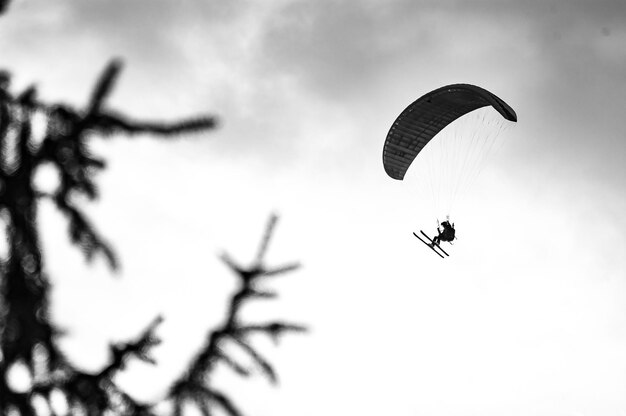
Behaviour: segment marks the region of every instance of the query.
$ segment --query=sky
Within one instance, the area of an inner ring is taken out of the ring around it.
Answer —
[[[626,175],[626,117],[626,3],[620,0],[525,1],[283,0],[250,1],[152,0],[15,0],[0,21],[0,67],[13,71],[16,90],[36,82],[42,99],[84,105],[101,70],[114,57],[126,64],[108,106],[139,118],[173,119],[194,114],[217,114],[219,129],[169,142],[145,137],[93,141],[93,150],[108,159],[108,169],[98,176],[102,199],[85,207],[100,231],[117,250],[123,269],[113,276],[101,260],[86,266],[79,252],[68,245],[65,220],[47,204],[40,206],[42,237],[52,284],[53,318],[69,331],[60,345],[79,366],[96,371],[107,360],[107,343],[134,337],[159,313],[166,318],[159,331],[164,341],[154,352],[158,367],[133,363],[117,381],[142,400],[159,399],[200,346],[207,331],[223,317],[224,301],[236,282],[216,256],[225,250],[243,264],[252,260],[270,213],[281,214],[267,259],[270,266],[300,260],[302,269],[267,283],[281,294],[278,301],[250,307],[249,320],[286,319],[310,325],[310,334],[287,336],[279,346],[258,341],[277,368],[281,384],[275,389],[260,378],[242,381],[221,370],[217,379],[249,415],[383,414],[448,416],[475,415],[626,415]],[[411,236],[414,230],[434,231],[437,222],[414,191],[415,175],[396,182],[384,174],[381,149],[390,124],[409,103],[430,90],[452,83],[471,83],[492,91],[516,109],[519,122],[503,134],[501,148],[490,160],[454,215],[458,238],[443,261]],[[43,171],[37,181],[43,189],[54,183]]]

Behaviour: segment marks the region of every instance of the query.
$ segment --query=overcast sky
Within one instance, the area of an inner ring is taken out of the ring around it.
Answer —
[[[626,415],[626,181],[626,1],[522,1],[347,1],[56,0],[15,0],[0,21],[0,66],[14,72],[15,89],[36,82],[43,99],[83,105],[97,76],[111,58],[121,57],[126,65],[109,106],[135,116],[169,119],[206,112],[220,116],[220,129],[171,143],[142,137],[94,143],[94,149],[109,160],[108,169],[99,176],[103,199],[87,208],[97,226],[118,250],[123,268],[115,279],[101,262],[84,266],[80,253],[67,244],[65,221],[48,205],[41,210],[47,264],[54,286],[54,319],[70,331],[61,345],[78,364],[95,370],[106,360],[107,342],[134,336],[160,312],[167,318],[159,330],[165,342],[154,351],[160,366],[131,365],[118,381],[143,400],[157,399],[185,366],[212,324],[219,320],[234,281],[215,256],[225,249],[242,262],[251,261],[270,212],[282,214],[268,258],[274,265],[299,259],[304,269],[271,282],[282,298],[250,310],[250,319],[286,318],[311,325],[310,335],[287,337],[279,347],[261,344],[276,364],[282,386],[275,390],[261,381],[240,381],[224,372],[218,380],[236,392],[236,400],[249,415],[383,414],[448,416],[465,415]],[[393,181],[382,168],[382,145],[392,121],[408,104],[426,92],[449,83],[474,83],[495,93],[515,108],[520,121],[505,134],[503,146],[484,169],[455,220],[460,238],[442,261],[410,234],[415,230],[433,231],[437,220],[427,216],[409,181]]]

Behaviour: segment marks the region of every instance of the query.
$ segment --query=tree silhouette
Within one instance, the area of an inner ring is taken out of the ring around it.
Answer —
[[[8,6],[9,6],[10,0],[0,0],[0,15],[1,15],[7,10]]]
[[[302,332],[307,330],[302,326],[280,321],[260,324],[245,324],[240,321],[240,310],[247,301],[255,299],[270,299],[276,297],[276,293],[259,288],[259,282],[264,278],[275,276],[295,270],[300,266],[296,263],[268,269],[264,266],[263,259],[268,243],[277,220],[277,216],[271,216],[255,262],[250,267],[244,268],[236,264],[226,253],[221,258],[238,277],[240,282],[239,288],[231,297],[227,314],[223,323],[210,333],[206,344],[195,358],[187,372],[174,383],[168,396],[174,399],[174,415],[179,416],[183,405],[187,400],[197,405],[204,415],[210,415],[209,405],[213,403],[218,404],[227,412],[233,416],[238,416],[242,414],[228,397],[214,388],[210,380],[211,372],[217,362],[223,362],[240,375],[248,377],[251,372],[231,358],[225,350],[223,344],[228,341],[235,341],[258,365],[271,382],[276,383],[277,379],[276,374],[271,364],[252,347],[248,338],[251,335],[260,333],[269,335],[277,341],[285,332]]]
[[[99,78],[86,108],[80,111],[66,105],[45,103],[39,100],[33,86],[14,96],[10,90],[10,73],[0,71],[0,213],[6,237],[8,252],[0,258],[0,414],[36,415],[42,412],[54,415],[61,413],[96,415],[104,414],[137,415],[153,414],[155,403],[140,403],[115,384],[113,377],[133,358],[154,364],[149,349],[160,342],[156,330],[163,317],[156,317],[136,339],[110,346],[110,360],[99,372],[88,373],[76,368],[57,346],[63,331],[50,320],[49,309],[50,282],[45,270],[37,223],[37,208],[40,200],[47,199],[67,218],[70,242],[81,249],[88,262],[98,255],[104,257],[112,270],[118,268],[118,259],[114,251],[90,222],[79,206],[79,199],[95,200],[98,196],[95,174],[106,167],[105,161],[90,152],[89,141],[93,136],[112,137],[118,135],[149,134],[171,138],[187,133],[196,133],[213,129],[216,125],[215,117],[203,116],[170,123],[138,121],[107,109],[105,103],[120,72],[121,61],[112,61]],[[250,324],[241,323],[238,313],[246,301],[275,297],[275,293],[257,287],[262,279],[295,270],[298,264],[266,269],[262,261],[278,217],[272,215],[256,260],[250,268],[239,267],[227,254],[221,257],[240,279],[240,287],[231,298],[225,321],[208,335],[206,342],[181,376],[173,382],[164,400],[172,401],[174,415],[180,415],[183,403],[192,402],[207,416],[216,404],[233,416],[242,415],[231,399],[213,385],[210,376],[216,362],[223,362],[243,377],[251,371],[228,356],[224,346],[225,341],[233,341],[243,349],[273,382],[277,376],[270,363],[258,353],[249,340],[250,334],[261,333],[277,338],[286,332],[305,331],[304,327],[282,321]],[[37,189],[34,179],[37,169],[44,165],[52,166],[59,175],[58,187],[51,191]],[[11,385],[9,374],[13,366],[25,366],[30,376],[30,387],[23,392]],[[46,127],[44,137],[38,141],[33,132],[33,118],[43,114]],[[52,404],[59,396],[66,409],[59,410]],[[0,12],[9,3],[1,2]],[[45,411],[36,406],[43,403]]]

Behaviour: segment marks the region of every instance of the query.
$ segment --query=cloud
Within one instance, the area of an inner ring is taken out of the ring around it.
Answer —
[[[420,94],[445,83],[466,82],[479,84],[502,96],[517,109],[524,134],[540,140],[544,155],[561,154],[588,172],[615,166],[610,173],[614,178],[623,177],[624,144],[620,134],[625,128],[621,115],[626,91],[623,47],[626,35],[621,25],[626,9],[622,1],[575,2],[551,1],[390,1],[270,1],[259,3],[241,0],[227,2],[146,0],[80,1],[16,3],[4,23],[0,42],[7,58],[27,81],[40,80],[45,95],[82,100],[106,61],[115,56],[127,58],[127,65],[111,104],[138,116],[158,117],[209,111],[218,113],[224,121],[211,150],[236,162],[264,169],[296,165],[312,158],[338,166],[340,162],[365,167],[364,158],[378,152],[383,135],[396,114]],[[7,39],[20,39],[20,46],[8,43]]]

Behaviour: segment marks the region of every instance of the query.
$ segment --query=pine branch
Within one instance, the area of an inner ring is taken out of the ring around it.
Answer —
[[[169,136],[178,135],[186,133],[193,133],[208,129],[214,129],[217,125],[217,120],[213,117],[202,117],[192,118],[172,123],[138,121],[110,112],[103,112],[93,119],[93,127],[106,137],[115,133],[134,134],[153,134],[163,136]]]
[[[252,298],[263,299],[274,299],[278,297],[277,293],[269,291],[264,291],[258,290],[254,288],[251,288],[248,292],[248,296]]]
[[[198,407],[202,416],[212,416],[212,414],[210,406],[210,402],[208,398],[208,397],[197,401],[196,404]]]
[[[110,62],[104,70],[95,87],[88,105],[87,114],[86,118],[92,117],[97,115],[103,105],[105,100],[110,93],[119,74],[122,67],[122,63],[118,58]]]
[[[218,328],[211,332],[207,338],[207,342],[190,364],[186,372],[171,387],[168,396],[175,404],[175,414],[179,411],[184,402],[191,397],[197,397],[198,388],[206,389],[212,393],[212,399],[222,406],[224,410],[233,416],[238,416],[242,415],[226,397],[215,392],[210,382],[210,376],[216,362],[222,362],[238,374],[244,377],[250,376],[250,372],[247,368],[231,358],[224,352],[221,346],[228,340],[232,340],[246,352],[273,384],[277,383],[277,376],[273,366],[245,339],[248,334],[257,333],[266,334],[276,340],[283,334],[287,332],[306,332],[306,327],[299,325],[281,322],[275,322],[267,324],[241,324],[239,316],[242,308],[247,300],[272,298],[276,296],[274,292],[260,291],[255,287],[259,280],[266,277],[289,272],[297,269],[300,266],[296,263],[267,271],[263,263],[278,217],[273,214],[269,220],[253,265],[249,268],[245,268],[239,265],[226,252],[219,257],[235,274],[240,279],[240,286],[231,297],[224,321]]]
[[[127,410],[118,414],[141,415],[152,415],[151,409],[152,405],[140,403],[119,389],[113,382],[113,378],[117,372],[123,369],[129,358],[136,358],[145,362],[154,363],[153,359],[149,356],[150,349],[161,342],[155,335],[154,332],[163,319],[159,316],[141,333],[137,340],[117,345],[111,346],[111,362],[100,371],[93,374],[84,373],[69,367],[68,374],[64,380],[59,379],[45,385],[38,386],[32,391],[49,396],[52,389],[57,388],[66,393],[70,405],[77,411],[84,411],[88,414],[100,415],[107,410],[113,410],[120,406]]]
[[[277,376],[275,371],[270,363],[247,342],[240,336],[233,336],[233,338],[250,356],[259,366],[263,372],[273,384],[277,384]]]
[[[139,133],[148,133],[167,136],[200,131],[216,127],[215,117],[199,117],[170,123],[135,121],[116,113],[102,110],[106,99],[110,94],[121,70],[121,61],[113,60],[105,69],[99,78],[93,92],[85,115],[67,106],[61,105],[48,105],[37,101],[35,87],[28,87],[15,101],[7,94],[7,99],[11,104],[32,107],[46,111],[49,115],[48,130],[42,144],[31,156],[25,147],[20,148],[20,156],[33,163],[32,170],[42,163],[51,162],[59,172],[61,180],[61,186],[54,200],[56,205],[70,220],[69,225],[70,241],[80,247],[89,262],[98,253],[103,254],[112,269],[117,270],[119,263],[112,249],[98,234],[77,207],[70,203],[70,195],[81,194],[92,200],[98,196],[98,190],[93,178],[95,172],[102,169],[106,166],[104,161],[90,154],[87,141],[88,135],[99,134],[106,137],[114,133],[134,134]],[[9,118],[10,114],[7,106],[3,104],[0,108],[0,141],[5,136],[10,124],[4,120]],[[23,133],[21,143],[25,144],[30,135],[29,123],[22,123]],[[0,85],[8,85],[8,74]]]
[[[156,328],[162,320],[159,316],[133,341],[111,345],[111,360],[99,372],[91,374],[77,370],[60,352],[56,346],[57,329],[49,323],[47,308],[48,281],[43,271],[39,239],[36,226],[37,200],[48,197],[67,218],[70,241],[81,248],[88,261],[98,254],[103,255],[113,269],[118,268],[118,261],[112,249],[96,231],[86,216],[73,201],[73,196],[82,195],[91,200],[99,197],[94,175],[106,167],[105,161],[89,152],[89,139],[95,135],[107,137],[116,134],[149,134],[167,137],[216,128],[217,120],[211,116],[196,117],[168,123],[156,121],[139,121],[106,109],[106,100],[110,95],[121,71],[121,61],[112,61],[100,75],[84,112],[59,104],[50,105],[39,101],[35,86],[29,87],[15,97],[9,92],[10,75],[0,71],[0,150],[4,156],[13,151],[18,167],[10,172],[3,163],[0,167],[0,185],[6,188],[0,197],[0,209],[7,213],[11,242],[9,261],[0,265],[11,271],[9,277],[2,276],[0,297],[5,296],[13,302],[0,316],[1,336],[8,331],[4,326],[29,329],[18,342],[6,343],[7,337],[0,336],[0,345],[4,360],[25,359],[30,370],[34,372],[34,348],[42,345],[48,356],[46,379],[36,381],[30,392],[17,394],[11,391],[4,376],[4,367],[0,364],[0,394],[5,402],[0,407],[0,414],[10,405],[23,415],[36,414],[31,399],[35,393],[50,400],[52,390],[60,390],[66,395],[71,413],[82,413],[90,416],[106,413],[125,415],[152,415],[153,404],[140,403],[124,392],[114,383],[113,378],[133,358],[154,364],[150,350],[161,341],[155,335]],[[222,348],[226,340],[234,340],[252,359],[273,384],[277,381],[276,371],[267,359],[260,354],[246,337],[258,333],[277,339],[287,332],[305,332],[304,326],[279,321],[260,324],[240,324],[240,311],[248,300],[277,298],[275,291],[257,289],[257,284],[264,278],[288,273],[300,267],[297,263],[267,269],[263,263],[278,217],[273,214],[269,220],[253,265],[247,268],[239,266],[225,253],[222,258],[240,280],[240,288],[231,296],[225,319],[220,327],[208,334],[207,342],[191,363],[187,372],[172,384],[168,397],[174,401],[174,415],[180,415],[183,404],[188,401],[195,403],[204,415],[210,416],[214,405],[232,416],[243,416],[230,398],[213,388],[210,377],[216,363],[222,362],[242,377],[250,376],[250,370],[228,355]],[[51,193],[34,190],[34,172],[43,163],[50,163],[58,172],[61,179],[59,188]],[[41,143],[36,145],[32,137],[31,120],[36,110],[47,114],[47,131]],[[7,150],[7,137],[16,133],[15,143]]]
[[[238,363],[230,357],[220,349],[216,354],[218,359],[219,359],[232,369],[234,371],[241,376],[246,377],[250,376],[250,371],[246,368]]]
[[[129,409],[124,413],[130,416],[156,416],[156,413],[152,409],[154,405],[148,404],[144,404],[140,403],[134,399],[124,393],[125,407]]]
[[[10,1],[11,0],[0,0],[0,15],[1,15],[6,12],[6,11],[8,8]]]
[[[112,346],[111,362],[99,372],[91,374],[80,371],[65,363],[61,372],[57,372],[53,377],[45,381],[34,385],[30,392],[18,394],[10,393],[10,402],[22,410],[21,414],[28,414],[35,415],[36,411],[32,403],[32,398],[37,395],[44,397],[50,404],[52,391],[59,390],[65,393],[69,405],[73,410],[70,414],[83,413],[91,415],[99,415],[108,410],[116,411],[114,414],[138,416],[153,416],[152,405],[139,402],[121,390],[113,381],[116,372],[123,369],[128,359],[136,358],[146,362],[155,363],[149,355],[150,349],[161,341],[154,334],[156,328],[163,319],[158,316],[136,340],[128,343]]]
[[[287,265],[262,271],[262,276],[267,277],[279,275],[288,273],[296,270],[301,267],[299,263],[293,263]]]
[[[37,105],[37,91],[35,86],[32,85],[18,95],[16,101],[23,107],[29,110],[35,109]]]
[[[18,154],[20,169],[29,172],[33,170],[33,161],[29,146],[31,138],[32,130],[30,115],[27,110],[22,109],[19,121],[16,150]]]
[[[136,358],[144,362],[152,364],[156,364],[155,360],[149,355],[151,348],[161,343],[161,341],[154,333],[157,327],[164,319],[158,315],[136,341],[117,345],[111,345],[112,362],[100,372],[100,377],[105,377],[111,379],[117,371],[122,370],[125,366],[126,361],[131,358]]]
[[[0,87],[0,159],[0,177],[5,177],[8,169],[5,161],[8,155],[7,140],[10,129],[12,127],[13,121],[10,107],[7,101],[2,99],[3,91]],[[0,73],[0,86],[2,77]]]
[[[56,345],[60,331],[50,323],[48,308],[49,282],[44,270],[37,224],[37,201],[42,198],[49,198],[68,220],[68,228],[71,243],[80,247],[89,261],[96,255],[103,255],[113,269],[119,265],[112,249],[96,231],[82,210],[73,202],[76,195],[92,200],[98,198],[98,189],[94,179],[96,172],[105,168],[105,161],[90,153],[89,142],[94,135],[107,136],[112,133],[148,133],[168,136],[205,130],[215,127],[215,117],[207,116],[181,120],[169,123],[134,120],[106,109],[106,99],[110,96],[121,69],[121,61],[111,61],[99,78],[84,112],[65,105],[44,103],[39,100],[36,88],[32,85],[16,96],[9,91],[10,73],[0,70],[0,209],[7,227],[10,254],[0,262],[0,382],[0,415],[14,409],[21,415],[36,414],[32,399],[37,394],[50,402],[51,391],[61,391],[66,396],[71,414],[99,415],[110,413],[124,415],[151,415],[151,405],[139,403],[116,386],[112,379],[131,357],[154,364],[150,350],[161,341],[153,333],[162,318],[157,318],[136,340],[111,346],[111,360],[99,373],[89,374],[78,370],[62,354]],[[26,393],[14,393],[7,382],[6,371],[14,362],[23,362],[32,373],[39,372],[31,390]],[[42,164],[50,164],[59,173],[60,185],[55,191],[43,192],[35,190],[35,173]],[[45,114],[46,132],[42,141],[34,140],[31,124],[34,114]],[[35,363],[38,349],[47,356],[43,367]],[[0,0],[0,14],[9,2]]]
[[[87,413],[89,415],[97,415],[112,407],[109,393],[112,387],[112,382],[108,379],[99,377],[98,375],[83,373],[85,372],[75,371],[65,384],[59,387],[65,393],[69,405],[72,410],[71,414]]]
[[[263,263],[263,260],[267,251],[272,234],[278,220],[277,214],[272,214],[269,219],[267,226],[258,251],[255,262],[256,268],[260,268]]]
[[[229,415],[234,416],[243,416],[243,414],[234,404],[227,396],[218,391],[212,389],[212,394],[213,398]]]
[[[85,254],[87,260],[90,262],[97,253],[101,253],[108,262],[110,267],[114,270],[119,269],[119,263],[113,250],[96,232],[94,228],[80,211],[70,203],[61,195],[57,195],[53,200],[60,211],[68,217],[69,221],[69,234],[71,242],[80,246]]]
[[[307,328],[301,325],[292,324],[281,322],[272,322],[274,323],[241,326],[237,330],[238,335],[246,335],[256,333],[265,333],[275,340],[277,340],[283,335],[288,332],[306,332]]]

